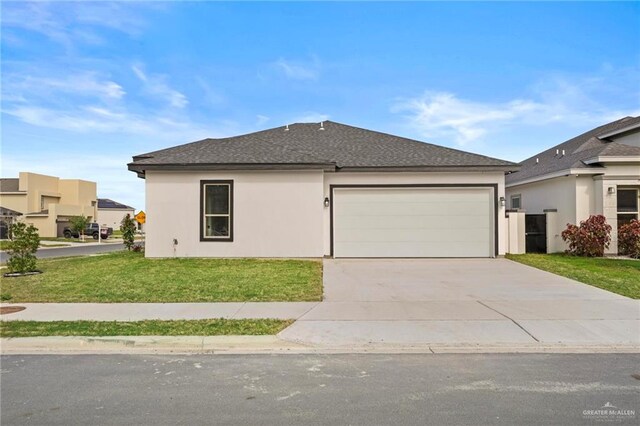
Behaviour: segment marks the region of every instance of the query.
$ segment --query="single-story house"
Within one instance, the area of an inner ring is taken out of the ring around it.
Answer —
[[[128,213],[132,219],[135,213],[134,208],[107,198],[98,198],[98,222],[102,225],[112,228],[117,231],[120,227],[122,220]]]
[[[617,229],[622,224],[638,218],[640,189],[640,117],[626,117],[596,128],[535,155],[523,161],[521,169],[506,176],[506,190],[509,208],[525,210],[527,248],[528,252],[561,252],[567,247],[560,237],[568,223],[576,224],[592,215],[604,215],[612,228],[612,241],[607,253],[617,254]]]
[[[407,257],[494,257],[505,253],[504,174],[518,170],[518,165],[511,162],[329,121],[320,123],[299,123],[229,138],[209,139],[135,156],[127,168],[145,179],[147,218],[146,256],[151,257]]]

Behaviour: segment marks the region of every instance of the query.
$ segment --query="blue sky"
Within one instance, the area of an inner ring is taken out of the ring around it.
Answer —
[[[640,115],[640,3],[365,3],[222,3],[204,2],[1,2],[2,11],[2,161],[3,178],[27,171],[98,181],[98,195],[144,209],[144,183],[125,168],[133,155],[204,138],[234,135],[296,122],[327,119],[516,161],[598,125],[629,115]]]

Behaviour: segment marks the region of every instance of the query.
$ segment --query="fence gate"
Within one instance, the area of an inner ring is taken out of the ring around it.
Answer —
[[[546,214],[525,214],[525,229],[526,249],[526,253],[547,253],[546,222]]]

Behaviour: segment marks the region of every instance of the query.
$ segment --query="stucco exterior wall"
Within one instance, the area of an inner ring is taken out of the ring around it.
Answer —
[[[146,239],[146,257],[320,257],[330,254],[330,209],[324,206],[324,197],[331,197],[329,185],[346,184],[477,184],[498,185],[498,197],[504,196],[504,174],[500,172],[486,173],[325,173],[320,171],[208,172],[186,172],[146,171],[146,204],[147,208]],[[234,237],[232,242],[210,241],[200,242],[200,180],[234,180],[233,221]],[[504,239],[506,220],[504,216],[504,207],[496,206],[498,210],[498,238],[496,242],[500,254],[504,254],[506,243]],[[174,239],[178,241],[177,245],[172,244]]]
[[[28,205],[28,199],[26,193],[5,193],[0,195],[0,206],[19,212],[23,213],[28,211],[27,207]]]
[[[504,172],[475,173],[356,173],[326,173],[324,177],[323,197],[331,198],[330,185],[348,184],[355,185],[380,184],[493,184],[498,184],[498,198],[505,195],[504,180]],[[497,206],[498,212],[498,239],[497,243],[499,256],[505,254],[506,247],[505,234],[506,230],[505,207]],[[330,231],[330,209],[325,207],[323,218],[324,238],[324,255],[329,256],[331,252]]]
[[[528,214],[544,214],[545,210],[558,209],[555,218],[555,225],[548,223],[547,238],[549,252],[557,252],[564,251],[567,247],[560,235],[565,228],[567,223],[576,223],[578,207],[576,200],[576,193],[578,185],[576,176],[566,176],[528,184],[506,188],[507,200],[513,195],[521,194],[521,208]],[[583,194],[589,191],[589,186],[581,181],[579,185]],[[580,201],[579,210],[583,213],[590,203]]]
[[[101,225],[111,227],[115,230],[119,230],[121,223],[122,219],[128,214],[133,218],[134,214],[135,214],[134,209],[98,209],[98,213],[97,222]]]
[[[146,257],[319,257],[323,256],[322,231],[323,208],[322,171],[273,172],[174,172],[146,171],[146,201],[147,213],[146,232]],[[220,241],[200,241],[200,180],[233,180],[234,238],[232,242]],[[178,239],[178,244],[174,247],[173,239]]]

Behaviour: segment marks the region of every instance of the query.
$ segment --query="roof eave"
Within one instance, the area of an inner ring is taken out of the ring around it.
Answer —
[[[335,171],[336,167],[336,163],[261,163],[257,164],[249,163],[196,163],[148,164],[130,163],[127,165],[129,170],[138,173],[138,177],[144,177],[146,170],[165,170],[169,171],[192,170],[219,171],[263,170],[312,170]]]
[[[510,182],[506,182],[505,186],[508,188],[509,187],[522,185],[560,177],[563,177],[573,175],[598,175],[603,174],[602,168],[571,168],[549,173],[547,173],[520,180]]]
[[[634,131],[635,130],[640,129],[640,122],[638,122],[631,125],[615,130],[614,130],[598,135],[598,138],[603,139],[609,139],[613,137],[614,136],[621,135],[625,133],[629,133]]]
[[[600,163],[629,163],[640,162],[640,155],[634,155],[632,156],[596,156],[582,161],[586,164],[589,165]]]

